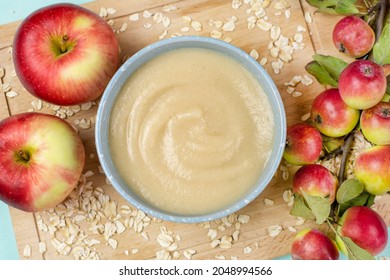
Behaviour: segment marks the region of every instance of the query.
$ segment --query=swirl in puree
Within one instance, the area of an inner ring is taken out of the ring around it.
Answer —
[[[176,214],[195,215],[208,213],[223,209],[244,196],[256,183],[270,156],[274,132],[274,120],[268,99],[259,83],[239,62],[216,51],[199,48],[182,48],[164,53],[152,59],[142,66],[129,77],[119,94],[112,110],[109,129],[111,154],[115,165],[124,180],[133,191],[144,200],[157,208]]]

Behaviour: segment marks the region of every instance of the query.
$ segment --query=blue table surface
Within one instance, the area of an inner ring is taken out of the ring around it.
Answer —
[[[56,3],[66,2],[78,4],[89,2],[84,0],[68,0],[64,1],[52,0],[37,0],[33,1],[29,0],[15,0],[11,1],[7,0],[1,0],[0,5],[0,24],[4,24],[20,20],[24,18],[33,11],[44,6]],[[12,260],[19,259],[16,242],[8,207],[7,205],[0,201],[0,260]],[[387,249],[380,255],[390,257],[390,244],[388,244]],[[285,260],[291,259],[290,255],[285,255],[276,259]],[[341,256],[342,259],[345,259],[345,256]],[[390,235],[390,228],[389,233]]]

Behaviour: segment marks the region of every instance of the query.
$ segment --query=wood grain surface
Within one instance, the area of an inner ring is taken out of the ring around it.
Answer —
[[[119,231],[118,221],[127,226],[138,218],[131,215],[142,215],[124,201],[107,181],[105,175],[100,172],[99,163],[95,149],[93,124],[99,102],[97,99],[89,110],[81,110],[72,116],[65,118],[78,129],[86,149],[85,179],[68,200],[79,205],[72,205],[72,213],[65,211],[64,204],[50,211],[32,214],[10,209],[21,258],[26,245],[32,246],[32,253],[29,259],[63,259],[86,258],[115,259],[155,259],[157,251],[165,249],[157,240],[163,227],[167,229],[178,247],[168,254],[173,258],[183,259],[192,254],[192,259],[271,259],[288,253],[294,233],[291,227],[297,230],[316,225],[310,221],[301,225],[297,219],[289,214],[291,206],[284,201],[283,194],[291,188],[291,179],[294,169],[290,167],[288,179],[280,169],[271,182],[260,196],[246,207],[239,211],[236,215],[248,215],[251,220],[247,223],[238,223],[238,216],[230,217],[230,223],[226,220],[220,220],[201,225],[195,224],[178,224],[146,218],[142,222],[145,226],[141,232],[136,232],[133,227],[126,228],[123,233],[115,232],[108,236],[97,232],[93,227],[100,224],[108,227],[113,223]],[[231,43],[249,53],[253,48],[260,54],[260,58],[267,57],[268,63],[264,66],[275,82],[279,90],[285,106],[288,124],[300,121],[302,116],[309,112],[311,101],[324,88],[315,81],[309,86],[298,84],[296,89],[303,96],[295,97],[288,93],[285,84],[295,76],[306,74],[304,67],[312,58],[315,53],[330,54],[341,57],[331,42],[331,31],[339,17],[318,14],[314,14],[314,9],[302,1],[280,1],[274,0],[264,9],[269,22],[280,27],[282,35],[292,40],[299,25],[308,31],[302,32],[304,49],[294,51],[292,60],[284,65],[279,74],[275,74],[271,66],[271,62],[277,60],[269,54],[268,45],[271,40],[269,32],[256,27],[252,31],[247,28],[247,18],[254,13],[249,11],[250,5],[244,3],[237,9],[232,9],[232,1],[185,0],[181,1],[165,0],[161,1],[153,0],[139,1],[101,0],[88,3],[83,6],[99,14],[102,7],[113,8],[117,11],[104,18],[111,21],[113,29],[119,30],[125,22],[128,29],[117,33],[121,49],[121,56],[125,59],[144,47],[159,40],[160,35],[167,29],[166,38],[176,34],[209,36],[212,30],[221,30],[209,25],[209,19],[225,22],[233,16],[237,17],[236,28],[233,32],[223,32],[222,39],[231,38]],[[38,111],[53,114],[65,108],[56,108],[49,104],[43,103],[41,108],[37,100],[24,89],[14,73],[11,51],[13,37],[20,22],[0,26],[0,67],[5,68],[6,74],[1,82],[10,83],[19,96],[7,98],[5,94],[0,97],[0,119],[19,113],[29,111]],[[238,239],[233,241],[231,248],[211,247],[208,233],[210,228],[217,231],[217,239],[227,238],[233,234],[240,225]],[[142,15],[145,10],[155,14],[160,12],[172,21],[167,28]],[[379,200],[377,208],[384,216],[390,226],[390,216],[389,197],[384,197]],[[188,16],[202,24],[202,31],[196,31],[192,28],[187,32],[180,31],[183,26],[190,26],[183,20],[183,16]],[[106,196],[100,206],[93,205],[88,197],[88,187],[97,198],[103,191]],[[271,237],[268,229],[272,226],[282,226],[282,231],[277,236]],[[78,124],[83,120],[91,122],[90,129],[83,129]],[[288,7],[281,9],[275,9],[275,3],[289,3]],[[48,251],[39,253],[39,242],[45,243]],[[173,4],[177,9],[169,12],[164,11],[167,4]],[[130,21],[129,16],[139,12],[139,21]],[[273,206],[267,206],[264,202],[265,197],[275,202]],[[95,216],[86,218],[86,207],[91,214],[96,209]],[[305,13],[311,14],[312,22],[305,21]],[[128,206],[134,210],[130,214],[122,210]],[[99,244],[87,245],[90,240],[98,240]],[[292,14],[288,19],[285,15],[286,9]],[[151,24],[151,28],[144,28],[147,23]],[[115,208],[114,213],[109,210],[111,206]]]

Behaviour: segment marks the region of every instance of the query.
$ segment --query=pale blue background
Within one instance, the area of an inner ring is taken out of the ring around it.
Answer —
[[[85,0],[68,0],[64,1],[52,0],[0,0],[0,24],[4,24],[23,19],[24,18],[33,11],[41,7],[51,4],[65,2],[80,4],[90,2]],[[15,239],[11,221],[8,208],[5,204],[0,201],[0,260],[11,259],[17,259],[19,258]],[[381,256],[385,256],[390,257],[390,243]],[[284,256],[277,259],[291,259],[291,256]],[[345,258],[343,255],[341,258]]]

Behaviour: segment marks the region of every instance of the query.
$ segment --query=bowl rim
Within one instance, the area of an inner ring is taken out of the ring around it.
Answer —
[[[244,207],[254,200],[267,186],[272,179],[282,159],[285,144],[286,134],[286,115],[282,99],[278,90],[273,80],[261,65],[253,58],[241,49],[231,44],[218,39],[200,36],[182,36],[165,39],[151,44],[143,48],[130,57],[117,71],[113,76],[107,86],[98,105],[95,127],[95,140],[98,157],[103,170],[111,184],[122,197],[133,206],[151,216],[164,220],[179,223],[197,223],[215,220],[236,212]],[[239,198],[233,203],[222,209],[205,214],[195,215],[187,215],[171,213],[157,208],[145,202],[129,188],[117,171],[110,155],[109,140],[109,123],[112,106],[124,83],[130,75],[146,62],[164,52],[178,48],[184,48],[187,47],[201,47],[221,52],[236,60],[250,72],[262,86],[266,94],[271,105],[275,124],[275,130],[272,151],[263,171],[254,185],[243,197]]]

